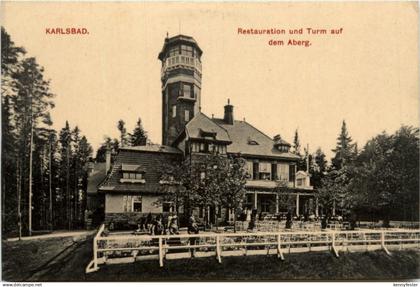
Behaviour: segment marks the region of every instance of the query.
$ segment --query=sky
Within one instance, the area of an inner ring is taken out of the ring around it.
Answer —
[[[271,137],[278,134],[291,143],[297,128],[302,146],[309,144],[310,153],[320,146],[330,159],[343,119],[347,124],[349,135],[362,147],[369,139],[383,131],[393,134],[402,124],[419,126],[418,47],[418,3],[414,2],[294,3],[210,3],[92,2],[88,3],[66,2],[3,2],[1,9],[1,22],[17,46],[23,46],[45,69],[45,76],[50,80],[56,106],[52,112],[54,127],[59,131],[67,119],[72,127],[78,125],[95,150],[106,136],[118,137],[117,120],[124,119],[130,132],[140,116],[152,142],[161,143],[161,103],[160,62],[157,58],[167,33],[172,37],[180,33],[194,37],[203,51],[202,111],[209,116],[221,117],[228,98],[234,106],[234,119],[244,119]],[[343,29],[339,35],[249,35],[238,34],[238,28],[249,29],[275,28],[289,30],[309,27],[315,29]],[[89,35],[46,35],[46,28],[80,27],[88,29]],[[288,41],[290,39],[311,41],[311,46],[272,46],[268,44],[271,39]]]

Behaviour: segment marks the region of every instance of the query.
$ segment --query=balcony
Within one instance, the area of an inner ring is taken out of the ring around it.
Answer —
[[[169,57],[164,60],[161,70],[162,75],[168,70],[180,67],[193,68],[197,69],[197,71],[201,73],[202,68],[202,64],[201,63],[197,58],[181,55],[177,55],[175,56]]]
[[[280,182],[281,181],[269,180],[249,180],[246,182],[246,186],[249,187],[255,187],[270,188],[274,188],[279,186]],[[292,182],[287,182],[287,186],[288,188],[292,188],[294,187],[294,183]]]
[[[278,187],[280,182],[279,181],[269,180],[248,180],[246,183],[246,187],[263,188],[273,188]],[[305,185],[294,185],[294,183],[289,181],[287,183],[287,187],[290,188],[295,188],[309,190],[313,190],[313,186]]]

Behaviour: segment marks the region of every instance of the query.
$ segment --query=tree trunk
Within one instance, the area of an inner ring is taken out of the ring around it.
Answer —
[[[236,214],[237,211],[235,207],[234,210],[234,221],[233,219],[234,225],[234,233],[236,233],[236,222],[237,212]]]
[[[33,150],[32,152],[33,146],[33,129],[32,114],[31,117],[31,126],[30,141],[29,150],[30,148],[29,161],[29,188],[28,217],[28,232],[30,237],[32,234],[32,180],[33,182],[32,175],[32,170],[33,154]]]
[[[18,228],[19,240],[21,240],[22,234],[22,225],[21,206],[21,175],[20,168],[19,159],[17,159],[17,170],[16,174],[17,184],[17,210]]]
[[[66,153],[66,206],[67,212],[68,228],[70,231],[71,227],[71,200],[69,187],[69,183],[70,179],[69,180],[70,175],[69,166],[69,149],[70,147],[68,143]]]
[[[52,146],[51,141],[50,139],[49,152],[49,225],[51,232],[53,229],[53,223],[52,206],[52,161]]]

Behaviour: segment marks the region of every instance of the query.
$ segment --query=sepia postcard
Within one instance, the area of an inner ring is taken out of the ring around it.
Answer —
[[[328,2],[191,2],[187,1],[151,2],[2,1],[0,5],[1,33],[1,254],[3,286],[35,286],[63,282],[148,282],[271,281],[294,282],[337,281],[342,282],[377,281],[403,287],[417,287],[420,271],[419,165],[419,6],[416,1]]]

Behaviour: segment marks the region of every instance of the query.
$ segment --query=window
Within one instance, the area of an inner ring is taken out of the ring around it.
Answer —
[[[277,168],[277,164],[272,164],[271,167],[272,174],[271,176],[271,180],[278,180]]]
[[[208,145],[205,143],[200,143],[199,152],[207,153],[208,151]]]
[[[131,196],[123,196],[123,208],[124,212],[131,212]]]
[[[188,98],[193,98],[194,96],[191,92],[191,86],[187,84],[183,84],[183,97]]]
[[[247,166],[246,166],[249,180],[250,179],[252,179],[253,171],[253,162],[249,161],[247,161]]]
[[[185,112],[185,116],[184,114],[185,118],[185,120],[187,123],[190,119],[190,111],[188,110],[183,111]]]
[[[253,162],[253,172],[252,179],[257,180],[259,177],[259,163],[257,162]]]
[[[304,181],[306,181],[302,178],[298,178],[300,179],[297,179],[297,186],[304,186]]]
[[[277,165],[278,172],[278,176],[280,180],[284,180],[288,181],[289,179],[289,165],[287,164],[281,163]]]
[[[214,152],[215,150],[215,145],[211,143],[209,143],[208,146],[208,151],[210,152]]]
[[[198,98],[200,94],[200,89],[196,86],[194,84],[194,95],[192,97],[194,98]]]
[[[172,108],[172,117],[175,118],[176,116],[176,105],[173,105]]]
[[[270,212],[270,202],[266,200],[263,200],[261,203],[261,211],[264,212]]]
[[[123,179],[132,179],[139,180],[143,179],[143,174],[138,172],[123,172]]]
[[[198,143],[192,143],[192,152],[199,152],[200,150],[200,144]]]
[[[162,211],[165,212],[171,212],[173,211],[172,206],[172,202],[164,202],[162,205]]]
[[[142,212],[142,200],[141,196],[133,196],[132,199],[132,211],[135,212]]]
[[[169,57],[171,57],[179,54],[179,49],[178,47],[174,47],[170,49],[169,52]]]
[[[289,180],[290,182],[294,182],[295,180],[295,165],[289,165]]]
[[[188,56],[193,57],[193,48],[191,46],[181,45],[181,54],[184,55]]]
[[[271,164],[267,162],[261,162],[259,166],[259,179],[262,180],[270,180],[271,178]]]
[[[135,179],[140,180],[138,179],[143,179],[143,174],[141,173],[135,173]]]

